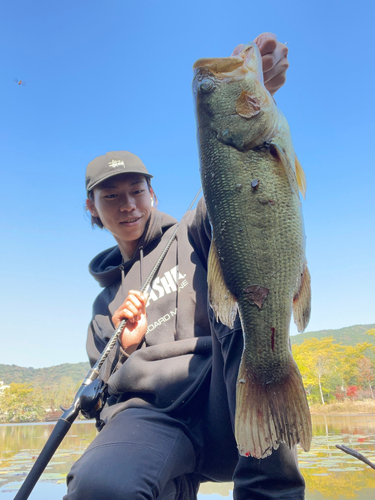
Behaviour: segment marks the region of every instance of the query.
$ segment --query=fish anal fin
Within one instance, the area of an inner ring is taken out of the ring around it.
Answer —
[[[280,161],[286,173],[292,192],[298,194],[298,186],[297,177],[294,168],[289,157],[283,149],[275,142],[270,142],[270,151],[272,155]]]
[[[307,326],[310,318],[311,310],[311,277],[306,263],[305,262],[301,278],[300,287],[298,291],[293,300],[293,311],[294,321],[297,326],[298,332],[303,332]]]
[[[301,375],[295,362],[291,357],[290,364],[290,370],[287,376],[279,382],[266,384],[258,382],[247,370],[243,361],[240,366],[237,384],[235,427],[235,435],[240,455],[245,456],[250,456],[260,459],[271,455],[272,451],[278,449],[280,443],[285,442],[290,449],[299,442],[305,451],[309,451],[312,437],[312,429],[310,413]]]
[[[307,188],[306,177],[304,171],[296,155],[295,158],[295,168],[297,181],[299,189],[304,199],[305,199],[306,195],[306,186]]]
[[[214,311],[216,320],[221,322],[232,329],[237,312],[237,303],[236,299],[228,289],[224,281],[223,275],[214,241],[212,241],[208,259],[208,279],[209,301]]]
[[[254,97],[246,91],[242,91],[236,102],[236,112],[241,116],[247,118],[251,118],[255,116],[260,113],[260,101],[255,97]]]

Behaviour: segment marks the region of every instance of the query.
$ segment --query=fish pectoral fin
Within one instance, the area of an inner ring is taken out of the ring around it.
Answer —
[[[290,364],[290,372],[280,381],[267,384],[257,381],[255,376],[246,369],[244,361],[241,361],[237,382],[235,428],[235,435],[240,455],[249,457],[250,456],[260,459],[271,455],[273,449],[278,449],[280,443],[285,442],[290,449],[299,442],[305,451],[309,451],[312,437],[312,429],[310,412],[301,376],[296,364],[292,358]]]
[[[306,186],[307,188],[306,177],[304,171],[296,155],[295,158],[295,168],[297,181],[299,189],[304,199],[305,199],[306,195]]]
[[[307,326],[310,318],[311,310],[311,279],[308,267],[306,262],[305,262],[303,270],[301,277],[300,287],[298,291],[293,300],[293,311],[294,321],[297,326],[298,332],[303,332]]]
[[[298,184],[297,177],[292,164],[288,156],[278,144],[274,142],[270,142],[270,149],[271,153],[274,157],[278,158],[282,165],[286,173],[292,192],[298,194]]]
[[[214,241],[212,241],[208,259],[208,281],[209,301],[214,311],[216,320],[221,322],[227,326],[233,328],[237,312],[237,302],[234,296],[228,289],[225,283],[216,248]]]

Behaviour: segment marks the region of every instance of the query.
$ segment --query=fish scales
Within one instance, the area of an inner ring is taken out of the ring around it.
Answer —
[[[281,358],[286,364],[289,359],[289,353],[285,339],[276,336],[274,350],[264,349],[265,340],[262,336],[255,334],[255,324],[267,325],[266,337],[271,344],[271,326],[288,337],[291,312],[290,305],[292,301],[291,291],[295,288],[295,276],[300,268],[300,262],[296,255],[300,255],[303,250],[301,246],[303,230],[302,226],[294,217],[293,207],[288,206],[290,188],[286,175],[281,178],[277,164],[270,154],[269,162],[256,162],[258,153],[252,151],[248,153],[233,151],[230,159],[226,154],[226,147],[208,140],[208,148],[214,147],[216,153],[222,149],[222,155],[217,155],[217,163],[206,162],[211,166],[207,170],[203,186],[213,229],[213,238],[220,259],[230,261],[229,265],[223,268],[224,279],[228,287],[237,298],[243,327],[249,333],[246,342],[252,346],[246,353],[256,373],[260,374],[265,371],[265,378],[269,376],[269,365],[281,365]],[[252,283],[261,284],[269,289],[275,300],[267,300],[261,310],[247,307],[248,301],[243,290]],[[243,156],[249,158],[252,165],[251,177],[234,171],[228,172],[227,164],[240,164],[244,162]],[[269,176],[280,177],[278,192],[267,190],[264,186],[277,186]],[[253,193],[251,187],[251,178],[260,179],[261,187]],[[276,200],[280,209],[265,203],[258,201],[266,198]],[[277,273],[272,277],[264,277],[264,269],[268,269]],[[209,151],[202,151],[202,160],[212,158]],[[286,237],[287,233],[296,234],[297,238],[293,241]],[[241,191],[235,188],[239,183],[244,187]],[[289,229],[291,225],[300,226],[295,229]],[[211,175],[211,169],[215,174],[213,179]],[[291,248],[294,243],[296,249]]]
[[[304,185],[303,172],[294,154],[287,123],[261,82],[260,54],[255,45],[249,44],[240,56],[222,59],[206,59],[195,62],[195,77],[193,85],[196,103],[198,139],[202,185],[213,232],[209,261],[208,281],[211,304],[218,319],[231,327],[238,307],[244,336],[244,349],[237,383],[236,438],[241,455],[265,458],[284,441],[291,447],[300,441],[304,449],[309,449],[311,438],[311,421],[301,376],[291,355],[289,343],[289,327],[293,308],[296,323],[301,331],[307,324],[310,311],[310,285],[305,256],[305,242],[302,213],[297,188]]]

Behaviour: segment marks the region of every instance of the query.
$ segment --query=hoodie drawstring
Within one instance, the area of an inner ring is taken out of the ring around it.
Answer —
[[[177,288],[176,293],[176,313],[174,318],[175,324],[175,340],[177,336],[178,315],[179,294],[179,278],[178,280],[179,272],[179,268],[178,247],[178,239],[177,232],[175,237],[176,245],[176,255],[175,260],[177,269],[176,272],[176,284]]]
[[[123,283],[125,278],[124,267],[123,262],[119,267],[119,268],[121,271],[121,283]]]
[[[139,250],[140,254],[140,289],[142,288],[143,282],[142,272],[143,254],[143,246],[140,246]]]

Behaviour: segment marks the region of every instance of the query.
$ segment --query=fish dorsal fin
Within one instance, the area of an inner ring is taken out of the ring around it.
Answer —
[[[302,195],[305,200],[306,194],[306,186],[307,186],[305,173],[296,155],[295,158],[295,166],[297,181],[299,189],[302,194]]]
[[[298,183],[296,174],[294,170],[294,167],[291,162],[288,156],[280,146],[276,142],[271,142],[270,145],[271,154],[279,159],[282,164],[287,175],[292,192],[298,196]]]
[[[224,281],[223,275],[214,241],[212,240],[208,260],[208,279],[209,301],[214,312],[216,320],[233,329],[235,319],[237,312],[237,302],[234,296],[228,289]]]

